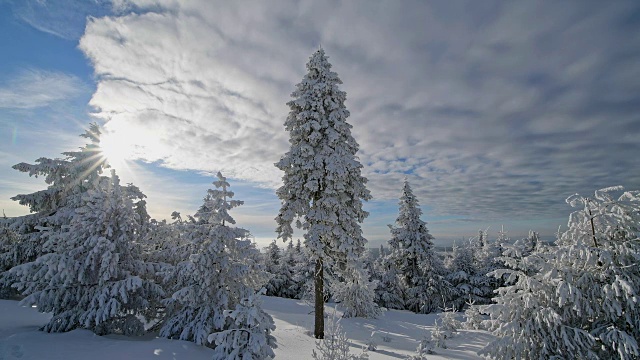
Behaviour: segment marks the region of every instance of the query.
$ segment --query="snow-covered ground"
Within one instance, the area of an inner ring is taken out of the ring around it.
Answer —
[[[138,338],[119,336],[98,336],[87,330],[76,330],[66,333],[50,334],[36,330],[49,319],[49,315],[38,313],[36,309],[19,306],[17,301],[0,300],[0,360],[19,359],[83,360],[144,359],[162,360],[167,359],[210,359],[212,350],[185,341],[169,340],[149,335]],[[352,343],[352,352],[358,353],[374,332],[374,340],[378,345],[377,351],[369,351],[370,360],[387,359],[403,359],[414,352],[420,339],[432,329],[437,315],[420,315],[405,311],[386,311],[379,319],[350,318],[341,320],[342,325]],[[293,360],[310,359],[316,341],[312,338],[313,320],[311,307],[300,301],[271,297],[263,297],[263,306],[274,319],[277,327],[274,334],[277,339],[276,359]],[[487,332],[460,330],[459,334],[448,342],[448,349],[436,349],[437,354],[431,355],[429,359],[480,359],[475,353],[492,339]],[[334,313],[334,305],[328,304],[326,310],[328,314]],[[385,342],[383,336],[391,341]]]

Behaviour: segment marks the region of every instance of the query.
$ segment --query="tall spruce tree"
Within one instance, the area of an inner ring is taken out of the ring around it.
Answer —
[[[439,307],[444,307],[443,300],[450,297],[452,290],[451,285],[443,278],[446,273],[444,265],[433,249],[433,237],[429,232],[424,221],[420,219],[422,213],[417,200],[407,180],[405,180],[402,195],[399,202],[399,214],[396,220],[396,226],[390,226],[392,237],[389,241],[391,256],[397,268],[405,289],[405,297],[404,301],[406,308],[415,312],[426,313],[434,311]]]
[[[324,50],[320,49],[313,54],[306,66],[308,71],[292,94],[293,99],[287,103],[290,111],[285,123],[285,128],[289,133],[290,148],[275,166],[284,172],[283,185],[276,191],[283,204],[276,219],[278,237],[287,240],[293,236],[292,224],[296,219],[296,226],[306,231],[304,238],[305,245],[310,251],[311,261],[315,262],[315,320],[314,337],[324,338],[324,300],[322,295],[324,286],[324,269],[334,264],[339,268],[345,268],[347,262],[357,261],[363,252],[366,240],[362,235],[360,224],[369,214],[362,209],[362,201],[370,199],[370,194],[365,185],[367,181],[361,174],[362,166],[356,156],[359,146],[351,134],[351,126],[346,120],[349,114],[345,106],[346,93],[337,86],[343,82],[333,71]]]

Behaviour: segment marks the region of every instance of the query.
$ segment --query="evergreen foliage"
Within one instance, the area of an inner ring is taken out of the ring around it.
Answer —
[[[17,236],[16,242],[2,253],[2,257],[11,259],[13,266],[32,262],[42,255],[54,251],[50,246],[64,239],[68,234],[71,221],[75,214],[75,210],[83,205],[83,196],[88,190],[95,189],[104,177],[100,175],[108,165],[99,147],[101,133],[97,124],[93,123],[81,136],[91,141],[77,151],[64,152],[64,159],[52,159],[43,157],[36,160],[34,164],[21,163],[14,165],[13,169],[26,173],[30,176],[44,178],[47,188],[30,194],[21,194],[14,196],[12,200],[17,201],[22,205],[28,206],[32,214],[7,220],[8,230]],[[10,273],[0,274],[0,284],[12,284],[15,280]]]
[[[285,123],[285,128],[289,135],[290,148],[275,166],[284,172],[283,185],[276,192],[282,203],[276,219],[278,237],[287,240],[293,236],[292,222],[305,231],[304,238],[305,246],[309,249],[310,261],[315,263],[316,322],[315,331],[316,338],[323,338],[323,307],[321,295],[324,291],[324,268],[332,269],[335,263],[341,271],[347,262],[358,261],[364,250],[366,240],[362,235],[360,224],[369,214],[362,209],[362,201],[370,199],[370,194],[365,185],[367,181],[361,174],[362,166],[356,156],[359,146],[351,134],[351,126],[346,120],[349,114],[345,106],[346,93],[339,89],[340,79],[333,71],[324,50],[320,49],[313,54],[307,64],[307,73],[291,95],[293,99],[287,103],[290,111]]]
[[[140,216],[134,201],[140,202],[144,196],[138,189],[131,185],[122,188],[117,177],[113,171],[111,178],[95,179],[100,183],[84,193],[81,206],[77,207],[65,236],[52,236],[44,246],[52,251],[39,257],[35,261],[20,265],[10,270],[17,280],[14,286],[28,297],[21,302],[26,305],[36,305],[39,311],[52,313],[53,317],[42,329],[49,332],[60,332],[80,328],[90,329],[98,334],[118,333],[125,334],[140,334],[145,331],[137,315],[148,315],[152,305],[163,293],[161,287],[146,279],[149,268],[140,260],[140,238],[146,223]]]
[[[180,263],[164,272],[164,281],[172,293],[171,297],[164,300],[166,307],[166,318],[160,330],[160,336],[192,341],[200,345],[206,344],[208,336],[212,333],[225,330],[227,318],[224,311],[235,308],[247,291],[256,291],[267,279],[260,263],[260,253],[248,238],[249,232],[245,229],[228,226],[224,223],[234,224],[235,220],[228,214],[229,210],[242,204],[242,201],[230,200],[234,194],[228,190],[229,185],[224,177],[218,172],[218,180],[213,183],[219,190],[208,190],[204,203],[191,221],[176,224],[189,243],[187,249],[190,253]]]
[[[261,302],[258,295],[248,291],[243,298],[239,301],[234,310],[225,312],[227,325],[225,330],[211,334],[208,338],[209,343],[215,344],[213,360],[254,360],[270,359],[276,357],[272,349],[277,347],[275,338],[271,333],[275,328],[274,322],[271,316],[264,312],[261,307]]]
[[[392,237],[389,241],[391,252],[390,256],[397,269],[404,288],[404,303],[407,309],[420,313],[429,313],[444,305],[442,301],[448,299],[452,296],[453,290],[449,282],[445,280],[446,271],[442,262],[433,249],[433,237],[429,232],[424,221],[420,219],[422,212],[408,182],[405,179],[402,195],[399,202],[399,214],[396,220],[396,226],[390,226]]]
[[[369,281],[368,272],[362,264],[351,262],[348,266],[345,272],[346,276],[344,282],[336,282],[332,288],[334,297],[344,309],[343,316],[347,318],[352,317],[376,318],[381,314],[381,310],[375,302],[375,289],[378,283]]]
[[[264,257],[265,265],[265,269],[271,276],[268,282],[265,286],[267,296],[275,296],[287,298],[292,298],[296,297],[296,285],[294,281],[292,272],[295,266],[295,254],[292,246],[284,253],[277,245],[275,239],[265,249]],[[289,244],[293,245],[290,241]]]
[[[405,308],[404,303],[403,289],[401,284],[400,277],[394,262],[393,259],[382,251],[380,256],[376,259],[374,268],[376,269],[378,284],[375,291],[376,295],[376,303],[382,307],[390,309],[395,309],[402,310]]]
[[[640,191],[623,192],[621,186],[597,190],[593,199],[575,195],[567,199],[568,204],[581,207],[570,215],[567,230],[559,236],[554,247],[538,243],[531,254],[516,248],[521,258],[514,256],[506,258],[511,269],[493,271],[495,276],[505,276],[508,285],[500,289],[495,305],[487,305],[482,309],[491,316],[492,326],[497,339],[482,350],[483,354],[499,359],[525,358],[530,359],[562,358],[568,354],[580,359],[637,359],[640,355],[640,309],[638,305],[640,284],[640,233]],[[622,192],[618,197],[613,195]]]

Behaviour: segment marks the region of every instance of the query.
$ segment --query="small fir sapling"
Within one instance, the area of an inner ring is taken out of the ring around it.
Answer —
[[[349,346],[349,340],[346,336],[346,334],[341,325],[341,320],[337,318],[335,313],[328,318],[326,331],[324,339],[316,340],[316,349],[312,349],[312,358],[315,360],[367,360],[369,357],[366,349],[364,347],[359,355],[351,354]]]
[[[259,295],[250,291],[239,301],[234,311],[225,311],[226,321],[225,330],[213,333],[208,336],[208,341],[215,345],[213,360],[227,360],[270,359],[275,357],[273,349],[277,347],[276,340],[272,333],[275,329],[274,321],[271,316],[262,310]]]
[[[446,341],[450,336],[449,337],[450,334],[443,329],[440,324],[439,325],[437,319],[431,332],[431,338],[435,347],[444,348],[442,349],[447,349],[447,346]]]
[[[407,357],[406,360],[427,360],[429,355],[435,354],[433,341],[431,339],[431,334],[422,338],[416,350],[416,353]]]
[[[463,325],[465,329],[470,330],[485,330],[483,323],[484,318],[480,311],[479,306],[475,305],[473,301],[469,300],[466,304],[467,304],[467,308],[465,311],[465,318],[466,320]]]
[[[368,279],[368,272],[363,266],[361,261],[355,261],[348,264],[344,272],[344,281],[334,283],[332,287],[333,295],[336,301],[340,302],[340,306],[344,308],[344,313],[343,317],[347,318],[352,317],[376,318],[381,314],[381,310],[375,302],[375,288],[378,283],[372,282]]]

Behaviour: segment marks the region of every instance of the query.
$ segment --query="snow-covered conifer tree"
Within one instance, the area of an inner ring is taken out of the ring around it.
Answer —
[[[467,308],[465,311],[465,320],[464,324],[465,329],[472,330],[484,330],[484,326],[483,323],[484,319],[481,313],[478,305],[474,305],[472,301],[467,303]]]
[[[346,274],[344,282],[337,282],[332,285],[332,293],[334,297],[344,309],[343,317],[357,317],[376,318],[381,314],[381,310],[375,302],[375,290],[377,283],[369,280],[368,272],[365,267],[357,262],[350,262],[344,272]]]
[[[64,152],[65,159],[52,159],[43,157],[36,160],[36,164],[19,163],[12,167],[33,177],[43,177],[48,188],[29,194],[21,194],[14,196],[12,200],[17,201],[22,205],[28,206],[32,214],[13,218],[8,223],[9,229],[19,235],[18,243],[10,249],[8,256],[14,259],[16,265],[33,261],[40,256],[53,251],[51,245],[60,241],[68,235],[69,227],[71,220],[75,215],[75,210],[83,205],[82,197],[88,190],[95,189],[103,176],[99,175],[107,165],[106,159],[101,152],[99,145],[101,132],[98,125],[94,123],[81,136],[91,141],[77,151]]]
[[[190,248],[192,244],[186,240],[186,237],[182,234],[181,229],[180,222],[168,223],[164,220],[160,222],[153,220],[149,223],[149,228],[144,238],[144,259],[149,262],[158,264],[162,267],[164,265],[174,266],[186,259],[192,251]]]
[[[269,273],[271,277],[269,281],[265,286],[267,296],[280,296],[282,291],[282,287],[285,286],[285,280],[280,276],[281,264],[281,251],[274,239],[265,249],[265,253],[263,254],[265,266],[265,270]]]
[[[289,248],[284,252],[278,247],[275,239],[265,249],[263,256],[265,264],[265,270],[272,276],[265,286],[267,296],[275,296],[287,298],[294,298],[297,293],[296,285],[294,279],[293,270],[296,264],[294,250],[292,242],[288,242]]]
[[[336,266],[342,270],[347,262],[358,260],[364,250],[366,240],[362,235],[360,224],[368,214],[362,209],[362,201],[371,198],[365,186],[367,180],[361,174],[362,166],[356,156],[359,146],[351,134],[351,126],[346,120],[349,114],[345,106],[346,93],[337,86],[342,83],[337,74],[333,71],[324,50],[320,49],[313,54],[307,64],[307,72],[292,94],[293,100],[287,103],[290,111],[285,123],[285,128],[290,134],[290,148],[275,166],[284,172],[283,185],[276,191],[283,204],[276,219],[278,237],[288,240],[293,234],[292,222],[306,231],[304,235],[305,245],[310,251],[310,261],[315,262],[315,322],[314,337],[323,338],[324,318],[323,290],[324,286],[324,269]]]
[[[292,241],[289,241],[286,248],[284,252],[283,261],[283,265],[286,273],[288,277],[288,284],[286,290],[286,298],[296,298],[298,294],[299,287],[296,280],[296,276],[295,272],[297,263],[297,253]]]
[[[487,233],[481,231],[479,236],[484,240],[478,242],[480,246],[475,248],[474,257],[474,263],[475,273],[470,279],[476,290],[472,299],[478,305],[490,303],[494,295],[494,290],[502,285],[501,280],[487,274],[497,269],[502,267],[499,260],[502,250],[507,239],[503,229],[499,234],[498,239],[494,242],[489,241]]]
[[[385,254],[376,259],[375,266],[379,279],[378,278],[379,284],[376,289],[376,303],[382,307],[390,309],[396,309],[401,310],[405,308],[402,284],[395,264],[393,258],[381,250],[381,254]]]
[[[21,303],[36,306],[39,311],[52,313],[53,317],[42,329],[49,332],[60,332],[80,328],[89,329],[99,334],[117,333],[128,334],[139,334],[145,331],[137,315],[150,315],[153,311],[152,303],[163,295],[162,288],[146,279],[148,268],[140,258],[140,237],[146,225],[134,203],[143,199],[144,195],[132,185],[122,187],[114,171],[111,178],[99,178],[100,183],[84,193],[81,206],[77,208],[65,236],[55,236],[56,243],[49,246],[53,251],[39,257],[34,261],[13,268],[10,272],[16,276],[17,280],[14,286],[27,296]]]
[[[429,335],[422,338],[416,350],[416,353],[407,357],[406,360],[428,360],[428,355],[434,354],[434,345],[431,339],[431,335]]]
[[[399,213],[395,227],[390,225],[392,237],[389,241],[391,256],[397,268],[405,290],[405,297],[404,302],[407,309],[421,313],[429,313],[444,305],[442,301],[449,298],[453,290],[444,277],[446,271],[442,262],[433,249],[433,237],[429,232],[424,221],[420,219],[422,212],[409,184],[405,179],[402,195],[399,202]]]
[[[8,273],[4,273],[20,263],[17,258],[18,253],[14,250],[20,244],[20,238],[16,232],[9,228],[9,218],[4,217],[0,219],[0,299],[6,299],[17,295],[16,290],[11,287],[13,281]]]
[[[296,294],[295,298],[301,299],[313,303],[315,302],[314,288],[315,268],[315,263],[309,261],[309,250],[305,248],[299,248],[296,246],[296,257],[296,264],[293,270],[293,277],[296,289]],[[323,292],[326,299],[329,299],[329,286],[324,286]]]
[[[275,338],[271,333],[275,328],[274,322],[271,316],[262,310],[261,306],[261,302],[258,296],[252,292],[245,292],[245,294],[236,306],[234,310],[225,312],[227,319],[227,324],[225,330],[211,334],[208,338],[209,343],[215,344],[213,360],[227,360],[270,359],[276,357],[272,349],[277,347]]]
[[[230,224],[235,224],[235,220],[227,212],[233,208],[244,204],[244,202],[239,200],[230,200],[234,195],[233,191],[227,190],[230,186],[225,177],[219,172],[216,175],[219,180],[212,182],[216,189],[208,189],[207,194],[204,199],[203,204],[194,216],[200,223],[213,224],[221,224],[223,227],[227,221]]]
[[[477,301],[477,299],[480,295],[481,291],[471,279],[475,277],[476,271],[473,248],[471,246],[470,242],[466,242],[461,245],[454,244],[452,256],[449,263],[447,279],[455,289],[454,295],[452,301],[453,306],[457,310],[461,310],[467,300]]]
[[[191,243],[191,253],[187,259],[181,262],[173,270],[165,272],[165,282],[171,285],[172,296],[165,300],[167,316],[160,330],[160,336],[192,341],[198,344],[206,344],[210,335],[221,331],[230,330],[229,326],[237,326],[228,321],[227,311],[235,310],[242,298],[248,298],[247,293],[255,293],[268,279],[262,268],[259,252],[248,238],[249,234],[247,230],[226,225],[236,223],[228,213],[229,209],[241,205],[242,201],[230,200],[234,193],[228,190],[229,185],[224,177],[218,172],[218,180],[213,183],[219,190],[208,190],[208,195],[204,200],[207,211],[199,211],[192,221],[180,224],[182,232]],[[260,311],[259,302],[251,300],[247,304],[255,307],[254,311]],[[237,348],[232,344],[223,344],[223,348]],[[270,329],[272,324],[265,323],[260,325]]]
[[[482,309],[490,315],[496,340],[480,352],[497,359],[528,358],[562,358],[570,354],[573,358],[588,359],[636,359],[640,357],[640,308],[638,304],[640,284],[640,191],[623,192],[619,197],[612,195],[623,190],[620,186],[596,191],[593,199],[575,195],[567,199],[570,205],[582,207],[569,216],[568,230],[558,236],[555,247],[538,243],[531,254],[520,259],[508,257],[510,269],[493,271],[496,276],[506,276],[507,286],[500,288],[495,305],[487,305]]]

